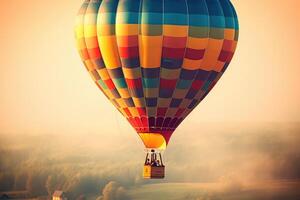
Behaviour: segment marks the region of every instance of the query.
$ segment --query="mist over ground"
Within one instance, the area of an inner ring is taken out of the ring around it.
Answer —
[[[145,155],[141,144],[132,132],[118,135],[94,134],[66,134],[62,133],[52,134],[10,134],[0,133],[0,191],[19,191],[26,190],[33,197],[51,195],[56,188],[63,190],[73,199],[125,200],[136,199],[149,199],[156,195],[158,199],[203,199],[207,200],[232,199],[300,199],[300,167],[300,123],[292,123],[228,124],[222,123],[203,123],[200,130],[191,129],[186,131],[179,129],[173,137],[164,156],[167,174],[166,180],[158,181],[142,180],[142,167]]]

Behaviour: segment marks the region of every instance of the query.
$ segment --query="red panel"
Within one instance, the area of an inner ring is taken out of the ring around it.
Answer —
[[[101,54],[99,50],[99,48],[94,48],[92,49],[88,49],[88,52],[91,59],[94,59],[101,58]]]
[[[167,143],[168,144],[171,137],[173,133],[173,129],[172,131],[165,131],[163,132],[163,136],[165,139]]]
[[[124,111],[127,115],[128,116],[132,117],[130,116],[132,116],[128,108],[125,108],[123,109]]]
[[[166,112],[167,112],[167,108],[165,108],[159,107],[157,110],[157,116],[165,116]]]
[[[229,54],[226,60],[227,63],[230,63],[234,55],[234,53],[233,52],[229,52]]]
[[[139,79],[126,79],[126,80],[128,87],[129,88],[133,89],[138,88],[142,88],[142,83],[141,78],[137,78]]]
[[[85,48],[86,49],[82,49],[80,50],[80,54],[82,58],[82,59],[87,60],[89,59],[89,55],[87,49]]]
[[[132,117],[128,118],[127,119],[132,126],[132,127],[136,128],[134,127],[137,127],[137,125],[134,119],[135,118],[130,118]]]
[[[137,125],[137,127],[143,127],[143,124],[140,118],[138,117],[136,117],[134,118]]]
[[[139,48],[137,47],[119,47],[119,53],[121,58],[132,58],[139,57]]]
[[[185,48],[172,48],[164,47],[163,50],[162,57],[165,58],[172,58],[179,59],[184,57]]]
[[[187,48],[185,57],[192,60],[199,60],[203,58],[205,53],[205,50],[203,49],[199,50],[188,48]]]
[[[131,47],[138,46],[138,36],[134,35],[130,36],[119,36],[117,37],[118,45],[118,46],[123,47]]]
[[[164,119],[163,117],[157,117],[156,120],[156,127],[159,131],[162,126]]]
[[[139,113],[140,116],[146,116],[146,109],[144,108],[138,107],[137,109]]]
[[[223,41],[223,45],[222,49],[226,51],[230,51],[233,43],[233,41],[229,40],[225,40]]]
[[[149,126],[148,123],[148,118],[146,117],[141,117],[141,122],[142,120],[143,127],[148,127]]]
[[[191,87],[195,90],[200,90],[204,84],[204,81],[199,80],[195,80],[192,84],[192,86]]]
[[[161,78],[160,81],[160,87],[163,88],[175,88],[176,86],[177,80],[176,79],[172,80],[169,80]]]
[[[176,122],[178,118],[173,118],[169,124],[169,128],[172,128]]]
[[[183,113],[185,109],[183,108],[179,108],[175,115],[177,117],[178,117]]]
[[[115,86],[112,80],[110,79],[106,80],[104,80],[105,83],[110,90],[115,89]]]
[[[221,51],[221,52],[218,59],[219,61],[226,62],[229,56],[230,56],[230,52],[226,51]]]
[[[162,127],[167,128],[171,120],[171,119],[172,118],[168,117],[164,120],[163,125],[164,126]]]
[[[173,128],[177,128],[183,120],[183,118],[181,118],[177,120],[175,124],[174,122]]]
[[[187,40],[187,37],[176,37],[164,36],[163,42],[163,46],[171,47],[176,48],[185,48]]]

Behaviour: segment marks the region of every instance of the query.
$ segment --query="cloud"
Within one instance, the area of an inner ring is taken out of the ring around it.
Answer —
[[[242,182],[241,179],[234,174],[228,174],[230,175],[223,176],[219,179],[216,186],[220,192],[229,194],[234,193],[238,193],[242,191],[244,187]]]
[[[127,194],[126,190],[116,182],[112,181],[105,186],[102,192],[102,196],[101,196],[96,200],[130,200],[129,196]]]
[[[300,139],[299,133],[300,127],[296,127],[285,125],[272,124],[272,125],[264,125],[248,127],[225,128],[221,130],[214,128],[197,133],[197,132],[190,133],[188,131],[183,134],[177,133],[173,138],[165,157],[167,158],[166,165],[167,175],[168,181],[203,182],[216,182],[225,177],[230,177],[234,176],[240,182],[260,180],[300,179],[300,151],[299,147]]]
[[[300,126],[289,128],[278,126],[254,127],[235,126],[231,129],[220,124],[221,130],[213,128],[199,132],[187,130],[183,135],[179,129],[172,139],[168,149],[163,156],[166,167],[166,180],[144,180],[141,175],[144,157],[144,153],[138,144],[127,143],[116,141],[111,143],[106,140],[101,140],[94,135],[84,136],[78,135],[71,138],[62,134],[58,137],[46,135],[36,136],[10,136],[0,135],[1,148],[0,153],[0,182],[7,183],[7,175],[14,175],[18,172],[22,177],[26,175],[28,171],[39,171],[48,176],[53,174],[61,177],[55,185],[71,193],[76,193],[76,197],[81,194],[98,194],[101,190],[101,200],[128,200],[126,188],[135,188],[154,183],[179,182],[216,183],[219,192],[224,194],[243,193],[246,184],[254,182],[261,182],[267,180],[275,181],[300,179],[300,150],[299,146],[300,142]],[[16,185],[24,186],[22,179],[15,177]],[[202,198],[217,199],[209,195]],[[104,145],[104,143],[110,143],[110,149]],[[108,182],[112,180],[117,182]],[[48,138],[56,138],[51,140]]]

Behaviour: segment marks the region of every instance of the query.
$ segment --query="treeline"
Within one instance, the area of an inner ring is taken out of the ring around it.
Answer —
[[[51,196],[55,190],[62,190],[67,193],[68,197],[71,199],[83,198],[83,195],[91,194],[100,195],[106,184],[113,180],[126,187],[129,187],[141,183],[136,175],[137,167],[139,163],[126,163],[122,165],[122,163],[108,164],[97,161],[93,161],[93,158],[85,159],[83,161],[80,159],[71,162],[67,155],[64,160],[63,155],[58,161],[54,159],[50,159],[44,156],[46,152],[41,151],[40,155],[36,154],[32,155],[28,152],[24,154],[24,151],[6,150],[0,152],[0,192],[13,191],[27,191],[32,197],[43,196]]]
[[[110,182],[111,179],[116,180],[126,186],[131,186],[137,183],[135,178],[129,176],[126,178],[124,173],[124,177],[103,176],[103,175],[86,172],[79,172],[76,170],[73,171],[69,169],[62,170],[52,170],[48,171],[47,169],[42,170],[40,169],[32,169],[28,170],[25,170],[21,172],[11,173],[13,172],[0,172],[0,191],[27,191],[32,197],[43,196],[47,195],[51,196],[55,190],[64,190],[71,199],[75,199],[80,196],[88,194],[100,194],[106,184]]]

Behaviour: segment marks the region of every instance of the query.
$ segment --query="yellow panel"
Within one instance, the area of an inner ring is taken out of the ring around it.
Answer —
[[[104,89],[105,95],[106,93],[109,99],[114,99],[114,97],[110,90],[108,89]]]
[[[173,98],[182,99],[185,97],[188,91],[188,89],[176,89],[173,94]]]
[[[85,63],[86,66],[89,71],[91,71],[95,69],[93,62],[90,60],[86,60]]]
[[[235,30],[233,29],[225,29],[224,32],[224,39],[229,40],[234,40],[235,34]]]
[[[156,116],[157,108],[155,107],[146,107],[147,114],[148,118],[150,116]]]
[[[115,106],[123,116],[127,117],[125,118],[129,117],[126,112],[122,109],[120,109]]]
[[[169,107],[170,106],[171,98],[158,98],[158,103],[159,107]]]
[[[142,44],[145,44],[146,43],[152,47],[157,48],[162,48],[163,36],[151,36],[139,35],[139,39]]]
[[[121,66],[121,65],[118,53],[118,49],[115,36],[98,36],[99,42],[99,44],[104,62],[106,66],[106,68],[111,69],[117,68]]]
[[[160,76],[161,78],[170,79],[168,80],[173,79],[178,79],[180,71],[182,70],[180,69],[170,69],[162,68],[161,71]]]
[[[203,60],[204,59],[198,60],[193,60],[186,58],[185,57],[183,63],[182,68],[190,70],[194,70],[199,69],[201,64]]]
[[[97,28],[98,36],[110,36],[111,34],[111,30],[114,29],[115,29],[115,25],[107,24],[98,24]]]
[[[202,49],[206,49],[208,44],[209,39],[207,38],[196,38],[190,37],[189,36],[188,41],[187,47],[193,49],[198,49],[198,50]]]
[[[161,134],[157,133],[139,133],[139,135],[141,138],[146,148],[153,149],[158,149],[162,150],[166,149],[166,144],[167,146],[165,139]]]
[[[87,37],[92,37],[97,36],[97,29],[95,25],[85,25],[84,28],[84,36]]]
[[[121,108],[127,108],[128,106],[127,105],[122,98],[118,98],[120,99],[115,99],[118,104],[119,104]]]
[[[138,98],[132,97],[132,99],[136,107],[145,107],[145,102],[144,98]]]
[[[190,104],[190,103],[193,101],[189,99],[185,99],[181,102],[180,107],[185,108],[187,108]]]
[[[146,97],[152,98],[150,97],[155,98],[157,97],[158,89],[159,88],[148,88],[144,90],[145,94],[145,98]]]
[[[106,68],[102,69],[97,70],[99,75],[100,75],[100,76],[102,80],[106,80],[110,79],[110,77],[106,69]]]
[[[117,88],[117,89],[119,93],[122,98],[130,98],[130,96],[127,88],[123,89],[125,88]]]
[[[85,39],[84,38],[80,38],[78,39],[77,40],[77,47],[79,50],[87,48],[86,47]]]
[[[163,25],[163,34],[164,36],[179,37],[183,37],[188,36],[188,26],[171,25]]]
[[[96,79],[93,73],[98,73],[95,71],[89,71],[89,73],[92,79],[96,82],[100,79]],[[99,76],[98,78],[100,78]]]
[[[121,36],[138,35],[139,33],[139,25],[137,24],[116,24],[116,35]]]
[[[76,38],[83,38],[84,37],[84,33],[83,29],[84,31],[84,27],[81,23],[81,25],[77,25],[75,28],[75,32]]]
[[[161,61],[162,48],[163,38],[162,36],[139,36],[139,53],[141,66],[145,68],[156,68],[160,67]]]
[[[125,78],[132,79],[136,79],[141,77],[141,72],[140,68],[122,68],[123,72]]]
[[[96,24],[96,20],[94,19],[97,19],[98,14],[96,13],[86,13],[84,16],[84,23],[87,24]]]
[[[139,114],[136,108],[132,107],[128,107],[129,110],[133,117],[139,117]]]
[[[174,117],[176,113],[178,110],[178,108],[170,108],[167,110],[166,117]]]
[[[215,70],[215,64],[216,64],[220,53],[223,45],[223,40],[214,39],[210,39],[209,42],[209,44],[207,48],[204,56],[203,61],[200,67],[200,69],[207,70],[205,71]]]
[[[85,38],[85,42],[87,47],[90,48],[98,48],[98,41],[97,37],[92,37],[88,38]]]

